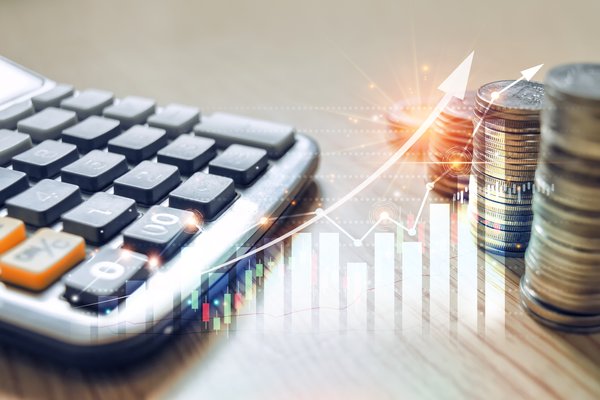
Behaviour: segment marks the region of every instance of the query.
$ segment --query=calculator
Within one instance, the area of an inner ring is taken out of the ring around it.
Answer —
[[[153,99],[139,96],[116,98],[110,91],[97,89],[76,90],[73,86],[54,82],[0,57],[0,270],[0,342],[73,365],[110,366],[134,360],[152,352],[182,327],[181,321],[191,320],[191,296],[207,286],[209,271],[231,269],[231,261],[259,240],[279,216],[286,211],[312,179],[318,165],[319,151],[316,142],[287,125],[224,113],[202,115],[196,107],[174,103],[158,106]]]

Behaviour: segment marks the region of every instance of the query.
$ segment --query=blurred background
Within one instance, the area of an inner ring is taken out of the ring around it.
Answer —
[[[244,1],[0,0],[0,54],[56,81],[74,84],[76,88],[98,88],[113,91],[117,96],[136,95],[154,98],[162,105],[175,102],[197,106],[206,114],[219,110],[289,123],[318,140],[323,155],[309,209],[332,203],[370,173],[394,147],[388,144],[384,115],[396,100],[419,97],[426,105],[441,98],[436,87],[472,50],[476,50],[469,83],[472,90],[489,81],[519,78],[519,71],[542,63],[546,64],[535,79],[541,80],[549,67],[565,62],[599,61],[600,2],[593,0],[507,0],[503,1],[363,0]],[[474,348],[446,347],[447,340],[373,341],[371,336],[360,337],[299,331],[295,336],[267,332],[266,336],[242,335],[228,340],[218,337],[200,341],[199,335],[182,335],[166,355],[132,372],[113,374],[89,374],[57,368],[17,354],[10,349],[0,348],[0,396],[62,397],[75,392],[83,398],[115,396],[132,398],[213,395],[252,397],[329,397],[343,394],[348,398],[397,395],[443,397],[485,396],[500,397],[565,397],[569,394],[589,395],[600,381],[598,358],[575,349],[588,343],[585,338],[562,343],[559,335],[540,328],[518,309],[517,279],[507,277],[507,325],[512,333],[510,314],[517,314],[520,339],[487,347],[481,338],[464,341]],[[357,232],[364,232],[372,201],[390,197],[396,186],[411,207],[422,199],[422,183],[383,181],[373,186],[365,195],[369,203],[350,204],[337,214]],[[532,345],[559,340],[551,355]],[[417,176],[411,166],[402,176]],[[576,375],[561,383],[570,370]],[[367,148],[373,153],[355,152]],[[346,172],[344,179],[334,177]]]

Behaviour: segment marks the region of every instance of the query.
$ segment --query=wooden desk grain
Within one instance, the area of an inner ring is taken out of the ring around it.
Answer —
[[[332,203],[374,170],[398,145],[390,142],[380,116],[394,100],[409,96],[438,97],[435,87],[469,51],[476,49],[471,81],[473,87],[490,80],[517,78],[520,70],[543,62],[548,66],[567,61],[600,61],[597,50],[599,3],[590,1],[547,1],[461,2],[353,0],[286,2],[261,0],[228,4],[221,2],[26,1],[7,0],[0,3],[0,53],[56,80],[75,84],[78,88],[97,87],[116,91],[116,95],[137,94],[156,98],[161,104],[176,101],[200,106],[206,112],[222,110],[293,123],[319,140],[323,154],[315,185],[299,209],[310,211]],[[230,335],[197,333],[191,327],[162,352],[133,369],[111,372],[85,372],[60,368],[4,347],[0,348],[0,398],[195,398],[219,396],[233,398],[600,398],[600,337],[568,335],[541,327],[524,314],[518,303],[518,275],[505,268],[493,270],[505,279],[502,296],[503,324],[493,329],[481,322],[486,320],[485,272],[494,262],[479,259],[475,295],[475,321],[462,319],[455,292],[461,276],[453,261],[447,314],[432,314],[432,281],[424,268],[421,330],[324,329],[314,322],[314,314],[295,318],[290,329],[270,328],[274,317],[265,316],[261,326],[253,316],[238,318],[236,331]],[[422,196],[425,169],[421,158],[414,154],[334,215],[353,235],[361,235],[369,226],[369,214],[375,203],[391,201],[405,210],[412,210]],[[371,257],[372,247],[357,248],[345,246],[342,259],[356,262]],[[318,224],[309,229],[315,242],[318,232],[333,232],[332,225]],[[341,312],[321,310],[318,319],[337,321]],[[278,281],[266,279],[265,290]],[[396,293],[396,304],[402,304],[402,294]]]

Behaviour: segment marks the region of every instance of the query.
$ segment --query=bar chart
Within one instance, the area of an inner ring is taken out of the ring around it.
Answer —
[[[323,232],[298,233],[288,240],[240,262],[226,278],[229,282],[225,291],[200,295],[200,291],[194,292],[190,302],[206,331],[231,334],[242,331],[321,332],[359,333],[417,338],[424,334],[453,338],[504,334],[505,316],[505,266],[503,260],[487,256],[479,250],[469,229],[469,221],[466,202],[429,203],[414,231],[375,229],[362,242],[361,258],[354,258],[348,250],[358,244],[326,225]],[[209,276],[207,289],[223,277],[223,273],[213,273]],[[410,213],[405,220],[410,227],[412,217]]]

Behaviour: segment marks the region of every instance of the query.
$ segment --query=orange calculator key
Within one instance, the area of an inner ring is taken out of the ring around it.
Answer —
[[[48,228],[42,228],[28,239],[7,252],[0,257],[0,280],[33,290],[39,291],[46,288],[68,270],[85,258],[85,244],[84,239],[78,236],[62,232],[57,232]]]
[[[3,253],[8,250],[12,248],[21,242],[26,239],[26,232],[24,223],[20,220],[8,217],[0,217],[0,253]]]

